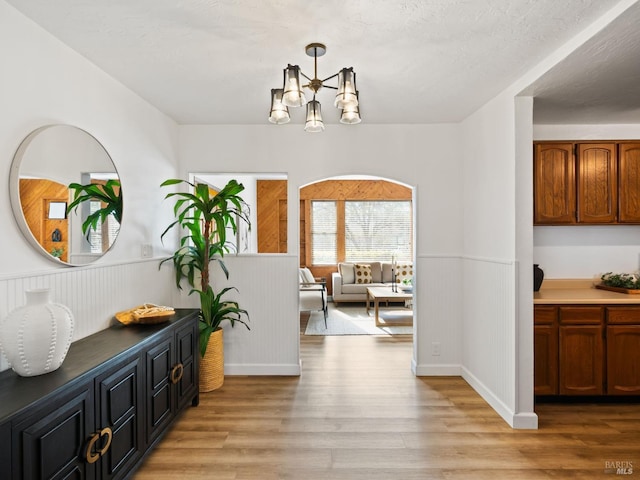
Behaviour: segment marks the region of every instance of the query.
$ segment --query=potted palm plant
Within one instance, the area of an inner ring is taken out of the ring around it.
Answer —
[[[228,239],[228,233],[232,233],[234,239],[238,228],[238,222],[245,222],[250,227],[245,201],[238,195],[244,190],[244,186],[235,180],[230,180],[225,187],[216,193],[206,184],[196,184],[180,179],[169,179],[162,183],[162,187],[183,184],[189,185],[189,192],[174,192],[166,195],[164,199],[175,198],[174,213],[175,219],[161,235],[161,239],[175,227],[181,227],[183,234],[180,239],[179,247],[172,256],[161,261],[160,265],[171,260],[174,266],[176,286],[181,289],[184,280],[191,288],[189,295],[197,291],[200,297],[199,344],[201,357],[200,368],[200,391],[204,392],[213,390],[223,385],[224,377],[223,331],[220,325],[227,320],[233,328],[236,322],[241,323],[248,329],[249,316],[247,311],[241,308],[237,302],[224,299],[225,294],[236,287],[227,287],[217,292],[213,288],[210,279],[210,266],[212,262],[218,264],[228,280],[229,272],[223,261],[224,254],[236,249],[234,243]]]

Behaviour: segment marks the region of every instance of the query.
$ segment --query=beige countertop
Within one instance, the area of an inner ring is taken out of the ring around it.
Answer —
[[[539,292],[534,292],[534,305],[555,304],[640,304],[640,294],[629,294],[613,292],[605,290],[596,289],[594,285],[599,283],[599,279],[545,279]]]

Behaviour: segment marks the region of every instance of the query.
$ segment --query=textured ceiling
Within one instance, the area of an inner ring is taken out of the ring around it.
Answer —
[[[534,97],[534,123],[545,124],[582,123],[586,124],[609,123],[640,123],[640,4],[635,4],[622,15],[535,82],[526,92]]]
[[[327,54],[318,60],[318,77],[326,78],[346,66],[353,66],[357,74],[363,123],[431,123],[460,121],[617,4],[616,0],[218,0],[5,0],[48,31],[181,124],[267,124],[270,90],[282,84],[282,70],[288,63],[299,64],[306,75],[313,75],[313,60],[304,54],[304,46],[313,41],[327,44]],[[556,79],[540,83],[541,104],[564,109],[563,98],[557,98]],[[338,122],[331,89],[319,92],[326,123]],[[303,123],[302,108],[292,112],[292,123]],[[574,81],[569,72],[557,76],[564,82]],[[583,63],[565,67],[584,71]],[[584,87],[586,93],[595,87]],[[603,80],[612,80],[602,73]]]

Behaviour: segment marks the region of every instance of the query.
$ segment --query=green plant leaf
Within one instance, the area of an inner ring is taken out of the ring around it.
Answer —
[[[67,208],[67,213],[77,210],[78,206],[85,202],[90,201],[100,202],[103,206],[98,210],[88,216],[82,225],[82,230],[88,241],[91,229],[97,230],[99,223],[105,221],[109,215],[113,215],[116,221],[120,224],[122,219],[123,203],[120,185],[120,181],[115,179],[110,179],[104,184],[88,184],[84,185],[77,183],[71,183],[68,188],[73,191],[73,200]]]

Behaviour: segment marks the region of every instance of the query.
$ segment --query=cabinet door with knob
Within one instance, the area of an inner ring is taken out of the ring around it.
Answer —
[[[198,323],[193,323],[176,330],[173,336],[164,338],[146,352],[146,393],[147,416],[146,421],[147,443],[151,445],[165,428],[167,423],[171,421],[175,412],[190,403],[197,406],[198,400]]]
[[[570,143],[552,143],[550,144],[536,144],[534,152],[534,224],[576,224],[576,194],[574,145]]]
[[[93,402],[93,383],[86,383],[60,396],[53,401],[48,402],[18,418],[13,425],[11,438],[12,452],[12,474],[10,478],[27,480],[81,478],[95,478],[94,466],[88,463],[81,452],[85,451],[88,439],[94,431]]]
[[[604,391],[604,308],[600,306],[560,306],[559,311],[559,394],[564,395],[602,395]]]
[[[553,306],[534,306],[534,393],[537,395],[556,395],[558,392],[558,339],[557,308]]]
[[[619,169],[618,173],[619,185],[619,222],[622,223],[640,224],[640,143],[623,143],[618,146],[619,150]]]
[[[616,143],[604,143],[602,144],[581,144],[577,145],[578,155],[577,167],[578,175],[577,192],[578,222],[594,224],[613,223],[617,222],[617,203],[618,187]]]
[[[142,436],[143,424],[143,383],[142,365],[141,356],[137,355],[122,365],[114,367],[96,379],[96,393],[99,407],[96,428],[88,443],[86,450],[86,457],[88,462],[95,463],[100,472],[100,478],[105,479],[121,478],[137,462],[143,451],[143,440]]]

